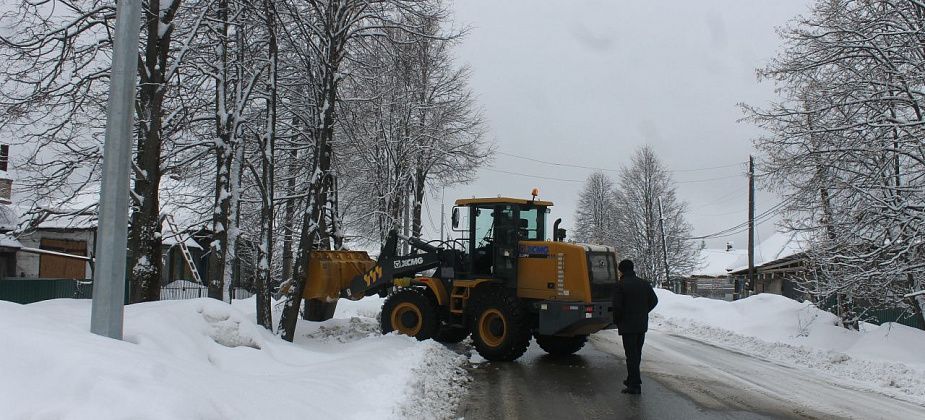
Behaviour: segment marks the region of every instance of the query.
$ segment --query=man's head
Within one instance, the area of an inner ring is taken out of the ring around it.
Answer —
[[[621,261],[618,265],[618,271],[623,275],[634,272],[634,265],[632,261],[628,259],[626,259]]]

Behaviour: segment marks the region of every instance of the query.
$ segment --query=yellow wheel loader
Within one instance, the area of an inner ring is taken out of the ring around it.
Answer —
[[[461,234],[459,239],[427,242],[391,231],[377,261],[371,260],[364,251],[318,251],[311,255],[305,294],[309,320],[329,319],[338,298],[355,300],[375,294],[387,297],[383,305],[380,322],[383,333],[396,332],[423,340],[431,338],[443,342],[459,342],[470,336],[480,356],[492,361],[512,361],[524,354],[533,336],[541,348],[552,355],[567,355],[576,352],[585,344],[588,335],[611,325],[611,298],[616,279],[616,254],[613,248],[564,242],[565,230],[557,228],[561,220],[556,221],[551,233],[552,241],[547,241],[546,217],[553,202],[535,200],[497,197],[457,200],[452,215],[453,230]],[[411,250],[407,255],[399,255],[398,240],[409,243]]]

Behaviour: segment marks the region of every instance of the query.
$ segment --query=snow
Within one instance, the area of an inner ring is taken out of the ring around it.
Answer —
[[[468,378],[461,367],[467,359],[432,341],[419,342],[406,336],[379,334],[373,306],[381,301],[340,302],[335,319],[322,323],[299,322],[294,343],[286,342],[254,323],[254,298],[229,304],[210,299],[142,303],[125,307],[125,341],[112,340],[89,333],[90,301],[62,299],[23,305],[0,301],[0,373],[0,404],[5,418],[107,419],[113,418],[170,419],[293,419],[316,418],[358,419],[377,418],[450,418]]]
[[[178,245],[177,235],[173,234],[169,234],[164,236],[162,240],[162,244],[166,246],[171,246]],[[203,249],[192,237],[188,236],[184,240],[184,242],[188,248],[195,249]]]
[[[892,323],[869,327],[859,332],[840,327],[837,316],[819,309],[807,302],[801,303],[778,295],[760,294],[732,302],[678,295],[657,288],[659,303],[652,314],[650,326],[654,331],[682,336],[763,359],[809,371],[866,389],[920,404],[925,404],[925,350],[925,332],[898,324]],[[612,339],[613,331],[598,333],[602,339]]]
[[[755,266],[771,262],[792,256],[806,251],[811,242],[810,233],[803,231],[790,231],[784,232],[778,231],[758,245],[755,250]],[[748,268],[747,251],[738,258],[738,260],[733,264],[732,271],[740,271]]]
[[[6,233],[0,233],[0,247],[13,248],[17,249],[22,248],[22,244],[15,238]]]
[[[701,249],[699,257],[699,264],[691,274],[695,276],[716,277],[727,276],[732,269],[737,266],[737,261],[743,256],[747,256],[747,250],[731,250],[729,251],[721,249]]]

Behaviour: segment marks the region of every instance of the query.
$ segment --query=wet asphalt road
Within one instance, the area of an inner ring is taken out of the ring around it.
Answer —
[[[534,342],[525,355],[514,363],[483,363],[475,365],[470,371],[472,378],[468,397],[461,404],[457,414],[468,420],[495,419],[755,419],[780,418],[780,415],[707,408],[698,405],[685,395],[667,388],[643,373],[643,395],[620,394],[626,374],[624,359],[597,350],[589,343],[574,356],[562,359],[550,358]]]

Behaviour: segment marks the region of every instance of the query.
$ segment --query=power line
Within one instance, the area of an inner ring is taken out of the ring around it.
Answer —
[[[739,224],[708,235],[684,238],[690,240],[697,240],[727,237],[741,233],[748,229],[748,221]],[[771,216],[778,210],[788,204],[789,200],[784,200],[755,217],[756,224],[760,224],[771,219]]]
[[[538,159],[530,157],[500,151],[496,151],[496,153],[515,158],[554,166],[565,167],[612,172],[619,172],[621,169],[599,167],[570,163],[556,162]],[[722,165],[710,167],[683,169],[668,169],[669,172],[694,172],[721,169],[741,166],[745,163],[736,163],[734,164]],[[691,182],[700,182],[698,181],[688,181]]]
[[[494,172],[506,174],[526,177],[539,179],[560,181],[564,182],[583,183],[587,181],[583,180],[579,180],[541,176],[521,173],[490,168],[483,168],[483,169]]]

